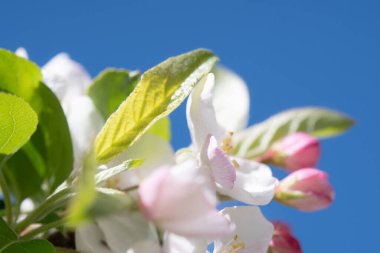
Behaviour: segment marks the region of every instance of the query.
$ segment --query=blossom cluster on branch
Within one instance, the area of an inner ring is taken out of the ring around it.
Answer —
[[[342,133],[352,126],[352,120],[342,114],[325,108],[313,107],[296,108],[279,113],[262,122],[247,126],[250,106],[248,87],[237,74],[226,68],[215,64],[218,58],[208,50],[200,49],[168,59],[142,74],[137,71],[109,68],[92,80],[85,68],[64,53],[58,54],[40,69],[30,61],[25,49],[18,49],[15,54],[5,50],[0,50],[0,94],[5,102],[0,101],[0,128],[5,130],[0,135],[0,184],[5,201],[4,218],[0,223],[7,239],[0,243],[0,248],[16,253],[21,246],[34,252],[155,253],[205,253],[211,251],[215,253],[298,253],[303,250],[287,224],[282,221],[268,221],[259,208],[274,201],[302,211],[315,211],[329,207],[334,198],[334,192],[326,173],[316,168],[321,152],[319,138],[334,136]],[[175,151],[170,143],[170,127],[177,127],[176,122],[171,123],[168,117],[187,98],[186,115],[191,144]],[[272,173],[271,165],[285,170],[290,174],[283,179],[277,179]],[[241,204],[218,209],[219,203],[231,200]]]

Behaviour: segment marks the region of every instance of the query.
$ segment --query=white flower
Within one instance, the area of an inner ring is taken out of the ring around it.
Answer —
[[[235,229],[228,235],[222,239],[218,239],[214,241],[214,248],[213,253],[266,253],[274,231],[273,225],[268,221],[265,218],[258,207],[250,206],[241,206],[237,207],[225,208],[220,212],[229,218],[234,225]],[[208,242],[204,240],[195,240],[169,233],[164,236],[164,253],[203,253],[207,252],[207,248]]]
[[[103,126],[104,122],[101,115],[97,110],[91,99],[85,94],[86,88],[90,85],[91,81],[90,75],[86,71],[83,66],[72,60],[66,53],[60,53],[51,59],[47,64],[42,67],[43,80],[49,88],[53,91],[60,101],[66,116],[72,139],[74,155],[74,171],[80,169],[83,161],[83,157],[90,149],[97,134]]]
[[[214,108],[213,101],[214,75],[210,74],[202,80],[195,88],[189,98],[187,105],[187,118],[192,140],[191,151],[193,156],[199,160],[199,166],[208,171],[211,177],[215,182],[219,192],[227,195],[243,202],[254,205],[261,205],[269,203],[273,197],[277,180],[272,176],[270,168],[262,164],[256,162],[233,157],[231,154],[233,150],[231,136],[231,134],[222,128],[217,121],[216,117],[217,113]],[[224,117],[233,111],[224,110]],[[240,116],[240,121],[244,121],[242,116]],[[188,153],[182,152],[183,155]],[[223,90],[228,91],[228,89]]]
[[[102,218],[97,219],[92,223],[85,224],[76,229],[75,237],[76,245],[76,249],[85,253],[132,253],[145,252],[140,249],[142,248],[147,247],[152,247],[152,251],[145,251],[148,252],[154,252],[154,247],[160,249],[158,239],[153,227],[148,223],[140,213],[134,212],[124,212],[119,214],[115,214]]]

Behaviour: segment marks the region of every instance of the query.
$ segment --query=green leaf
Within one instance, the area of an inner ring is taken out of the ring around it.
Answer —
[[[329,137],[341,134],[350,128],[354,123],[354,121],[343,114],[327,109],[315,107],[307,107],[303,108],[300,108],[288,110],[275,115],[263,122],[255,125],[235,135],[234,142],[236,146],[235,152],[237,156],[248,158],[254,158],[261,155],[267,151],[271,146],[275,142],[294,132],[305,132],[317,137]]]
[[[112,168],[106,169],[99,172],[95,175],[95,181],[96,185],[98,185],[123,172],[129,169],[135,168],[141,165],[143,161],[141,160],[127,160],[121,164]]]
[[[35,239],[37,240],[25,241],[17,241],[6,246],[0,250],[0,253],[54,253],[56,252],[54,247],[53,246],[49,241],[40,239]]]
[[[103,115],[104,119],[107,119],[119,106],[129,95],[133,91],[137,84],[140,78],[140,75],[138,71],[132,71],[120,69],[106,69],[96,78],[88,90],[88,94],[92,99],[99,112]]]
[[[206,50],[199,49],[176,57],[170,58],[153,68],[144,73],[139,83],[134,90],[120,106],[110,117],[103,128],[98,135],[96,141],[96,151],[98,162],[103,163],[109,161],[123,151],[135,143],[155,122],[171,113],[174,109],[178,107],[189,94],[196,83],[211,70],[217,59],[212,53]]]
[[[36,114],[29,104],[22,99],[13,95],[8,94],[0,92],[0,154],[4,154],[9,155],[14,153],[29,140],[31,136],[35,131],[38,123],[38,119]]]
[[[87,211],[86,215],[86,219],[88,220],[118,212],[122,210],[130,210],[134,208],[137,209],[137,204],[135,200],[129,195],[121,191],[115,189],[107,188],[96,188],[97,194],[95,200]]]
[[[147,133],[150,134],[158,136],[162,138],[167,141],[170,141],[171,137],[170,121],[168,117],[166,117],[159,120],[149,129]]]
[[[96,192],[95,190],[96,184],[95,180],[96,162],[95,152],[91,152],[85,156],[82,170],[78,180],[77,191],[76,189],[77,194],[70,204],[67,218],[67,222],[70,226],[74,226],[86,219],[86,214],[96,198]]]
[[[23,180],[31,174],[35,177],[40,177],[40,182],[47,180],[51,190],[65,180],[70,173],[73,167],[73,157],[71,140],[69,130],[64,113],[56,96],[41,82],[42,76],[38,67],[33,63],[25,59],[18,57],[13,53],[0,48],[0,90],[8,92],[20,97],[30,104],[30,105],[38,115],[39,124],[36,131],[27,145],[22,148],[8,161],[6,173],[7,177],[11,177],[17,182],[13,188],[24,184]],[[40,189],[41,184],[38,184],[38,188],[25,192],[23,188],[17,190],[22,193],[15,197],[22,199],[33,194]],[[16,167],[26,172],[22,179],[18,176],[22,173],[14,173]]]
[[[142,160],[130,160],[126,161],[120,165],[113,168],[98,172],[95,176],[96,162],[94,154],[89,154],[86,158],[82,173],[79,177],[77,193],[74,198],[69,208],[69,214],[67,220],[69,226],[75,226],[89,219],[99,216],[114,212],[131,205],[132,203],[130,197],[124,193],[113,189],[101,188],[100,187],[96,188],[96,185],[100,184],[126,170],[134,168],[142,164]]]
[[[15,232],[8,226],[4,220],[0,217],[0,249],[4,247],[6,245],[16,240],[17,240],[17,236]]]
[[[56,251],[56,253],[79,253],[79,252],[72,249],[63,248],[59,247],[55,247]]]

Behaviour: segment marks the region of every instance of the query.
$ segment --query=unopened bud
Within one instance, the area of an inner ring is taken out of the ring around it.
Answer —
[[[271,163],[274,165],[288,169],[290,171],[294,171],[299,169],[311,167],[315,167],[319,159],[320,155],[320,144],[319,140],[312,136],[302,132],[298,132],[293,134],[289,135],[283,139],[275,143],[271,149],[268,152],[264,161]]]
[[[307,168],[296,171],[292,173],[282,180],[280,182],[276,190],[275,199],[284,204],[303,211],[314,211],[326,208],[332,203],[335,194],[333,189],[328,180],[328,177],[326,173],[317,169]]]
[[[302,253],[302,250],[300,245],[298,241],[293,235],[288,225],[284,223],[280,222],[273,222],[273,223],[275,230],[273,235],[272,240],[270,243],[269,251],[267,252],[274,253]]]

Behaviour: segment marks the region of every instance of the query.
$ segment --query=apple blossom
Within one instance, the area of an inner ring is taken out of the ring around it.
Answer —
[[[280,202],[287,205],[303,211],[314,211],[326,208],[332,203],[335,194],[333,189],[328,180],[328,177],[326,173],[320,170],[312,168],[307,168],[296,171],[292,173],[282,180],[280,182],[276,190],[275,198]]]
[[[255,205],[260,204],[267,204],[273,197],[275,188],[277,181],[272,175],[269,167],[263,165],[259,165],[255,162],[233,157],[231,154],[233,149],[231,138],[232,133],[229,132],[220,127],[217,121],[215,109],[213,103],[214,75],[210,74],[202,79],[194,89],[187,102],[187,119],[192,141],[192,144],[188,153],[199,160],[200,167],[204,170],[208,170],[208,173],[216,184],[218,191],[229,196],[246,203]],[[180,154],[187,154],[184,150]],[[244,164],[241,167],[240,163]]]

